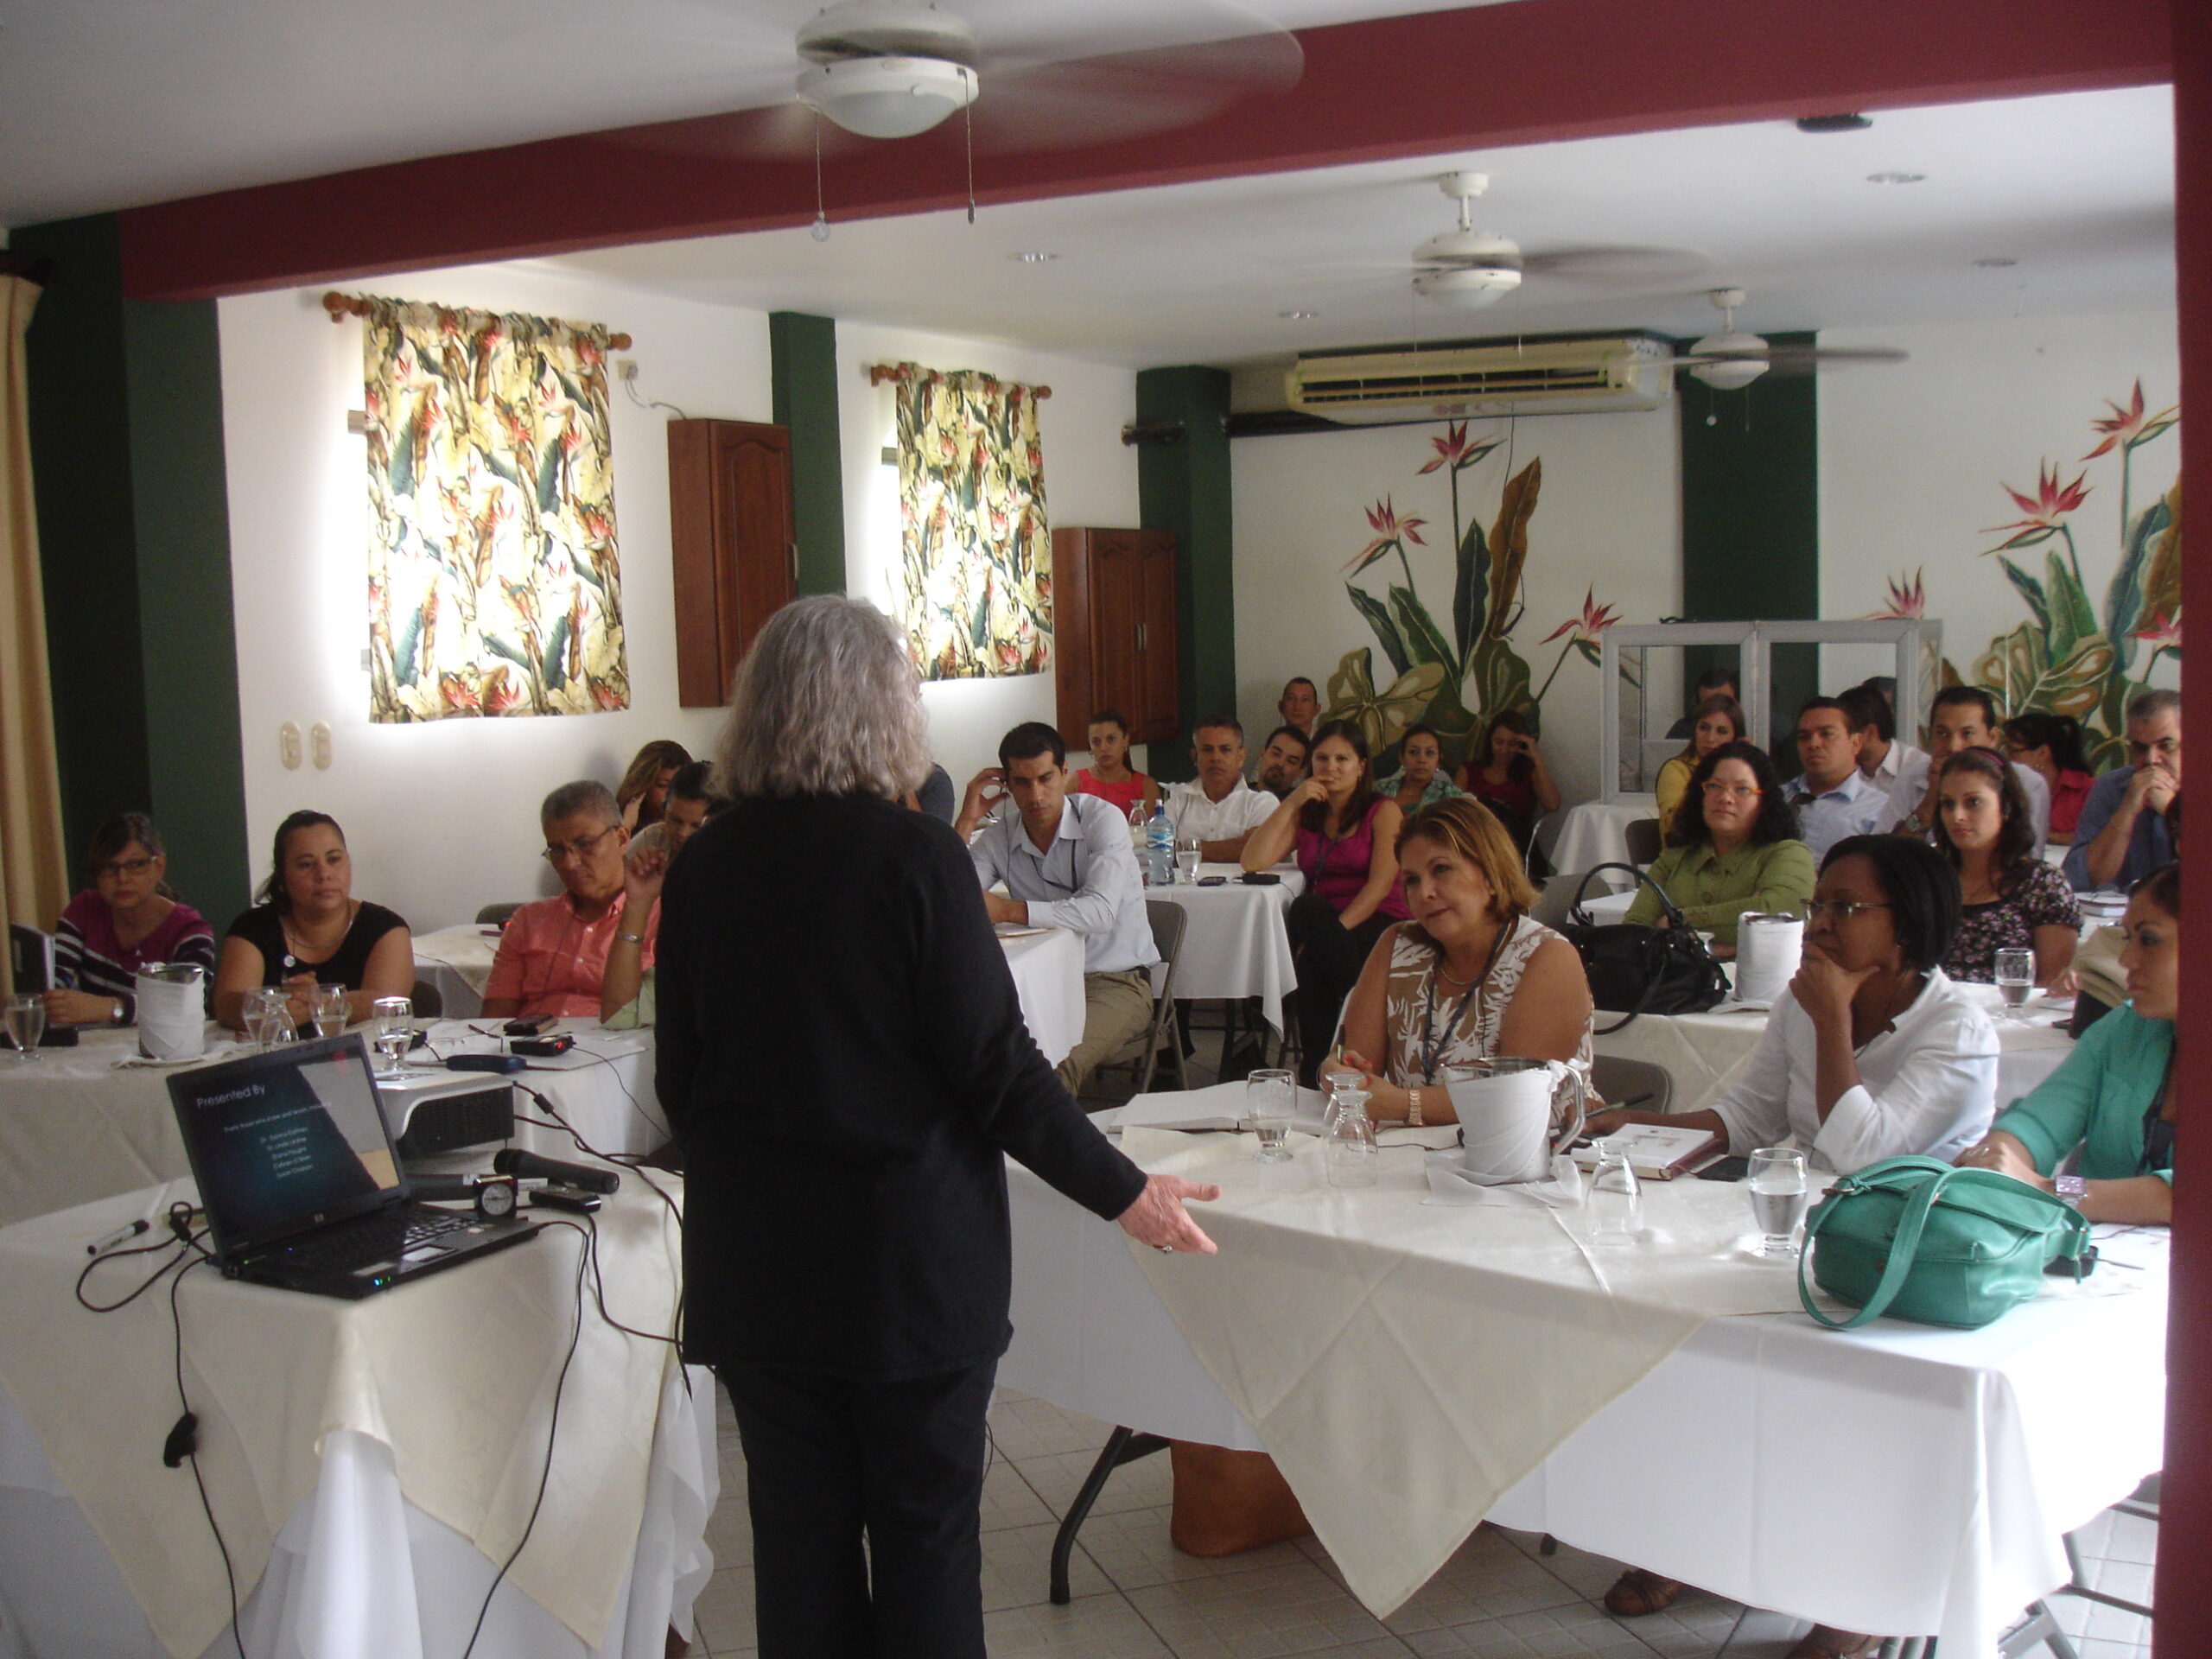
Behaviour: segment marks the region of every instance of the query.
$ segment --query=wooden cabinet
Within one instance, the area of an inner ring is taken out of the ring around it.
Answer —
[[[1071,746],[1082,747],[1090,715],[1103,709],[1117,709],[1128,718],[1134,742],[1174,741],[1180,734],[1180,693],[1177,618],[1177,550],[1173,537],[1166,531],[1062,527],[1053,532],[1058,727]]]
[[[671,517],[679,704],[686,708],[724,705],[737,663],[766,620],[797,594],[789,433],[779,426],[709,418],[670,421]]]

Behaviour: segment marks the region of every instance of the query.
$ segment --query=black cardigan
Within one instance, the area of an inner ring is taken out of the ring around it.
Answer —
[[[967,851],[950,827],[879,799],[854,797],[742,802],[693,836],[667,876],[658,948],[657,1092],[686,1156],[685,1354],[696,1362],[765,1364],[855,1376],[922,1376],[969,1366],[1002,1353],[1009,1338],[1010,1232],[1002,1154],[1011,1154],[1075,1201],[1109,1218],[1128,1208],[1146,1179],[1081,1112],[1030,1039]]]

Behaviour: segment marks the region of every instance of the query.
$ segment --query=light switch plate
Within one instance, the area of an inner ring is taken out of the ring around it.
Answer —
[[[332,729],[326,721],[317,721],[308,730],[309,752],[314,766],[318,769],[327,769],[332,764]]]
[[[301,729],[296,721],[288,721],[280,727],[278,734],[280,762],[287,769],[297,769],[302,764],[302,757]]]

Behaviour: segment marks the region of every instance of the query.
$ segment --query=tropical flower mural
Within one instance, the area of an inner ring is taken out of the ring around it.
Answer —
[[[376,300],[364,311],[367,468],[372,513],[368,575],[372,721],[395,722],[462,716],[578,714],[625,709],[629,700],[614,516],[603,327]]]
[[[2020,515],[1984,532],[2004,538],[1981,552],[1995,559],[2030,614],[2026,621],[1993,639],[1966,675],[1945,662],[1940,677],[1947,683],[1969,681],[1989,690],[2007,715],[2031,711],[2067,715],[2081,721],[2089,760],[2101,768],[2124,759],[2123,730],[2127,701],[2147,686],[2161,658],[2181,656],[2181,501],[2179,480],[2136,510],[2137,454],[2177,425],[2177,407],[2149,413],[2139,378],[2125,404],[2107,400],[2107,414],[2088,423],[2100,440],[2075,463],[2075,476],[2048,457],[2039,462],[2033,492],[1999,485]],[[2095,529],[2086,509],[2108,477],[2091,478],[2093,462],[2109,467],[2118,462],[2110,575],[2105,582],[2101,607],[2093,601],[2083,556],[2087,540],[2092,565],[2101,565]],[[1908,580],[1901,573],[1889,581],[1889,603],[1877,616],[1918,616],[1925,605],[1920,570]],[[2040,548],[2041,563],[2019,556]]]
[[[1046,519],[1035,390],[972,371],[942,372],[902,363],[889,376],[895,382],[904,582],[904,620],[914,658],[927,680],[1026,675],[1050,670],[1052,632],[1051,544]]]
[[[1497,440],[1470,441],[1465,422],[1429,440],[1433,453],[1415,476],[1445,475],[1451,514],[1452,573],[1448,626],[1440,624],[1421,594],[1408,547],[1432,550],[1421,533],[1431,521],[1400,512],[1389,495],[1363,510],[1370,537],[1344,567],[1348,600],[1376,637],[1391,677],[1379,681],[1370,646],[1347,652],[1328,679],[1326,717],[1357,723],[1379,758],[1412,723],[1428,723],[1442,734],[1447,763],[1458,763],[1488,717],[1512,709],[1540,720],[1541,699],[1570,653],[1599,661],[1598,637],[1618,618],[1588,594],[1581,612],[1551,632],[1542,643],[1567,637],[1541,688],[1532,688],[1531,670],[1511,640],[1522,618],[1529,533],[1543,479],[1540,457],[1505,479],[1488,526],[1467,507],[1475,480],[1462,479],[1502,447]],[[1357,580],[1378,566],[1385,571],[1380,596]]]

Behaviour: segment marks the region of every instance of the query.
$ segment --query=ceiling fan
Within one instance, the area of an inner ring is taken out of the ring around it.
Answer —
[[[1736,331],[1732,314],[1746,302],[1742,289],[1716,289],[1708,291],[1708,299],[1724,315],[1723,331],[1698,339],[1687,352],[1675,354],[1670,366],[1684,370],[1707,385],[1724,391],[1741,389],[1769,372],[1798,374],[1811,372],[1824,365],[1844,362],[1902,362],[1908,353],[1894,348],[1831,349],[1801,346],[1773,346],[1759,335]]]
[[[1704,257],[1689,250],[1631,247],[1567,249],[1529,254],[1510,238],[1474,226],[1473,202],[1486,192],[1491,180],[1486,173],[1461,170],[1438,175],[1437,187],[1458,206],[1457,228],[1427,238],[1412,251],[1412,287],[1418,296],[1463,311],[1486,308],[1517,290],[1526,276],[1556,277],[1611,285],[1679,283],[1705,269]]]

